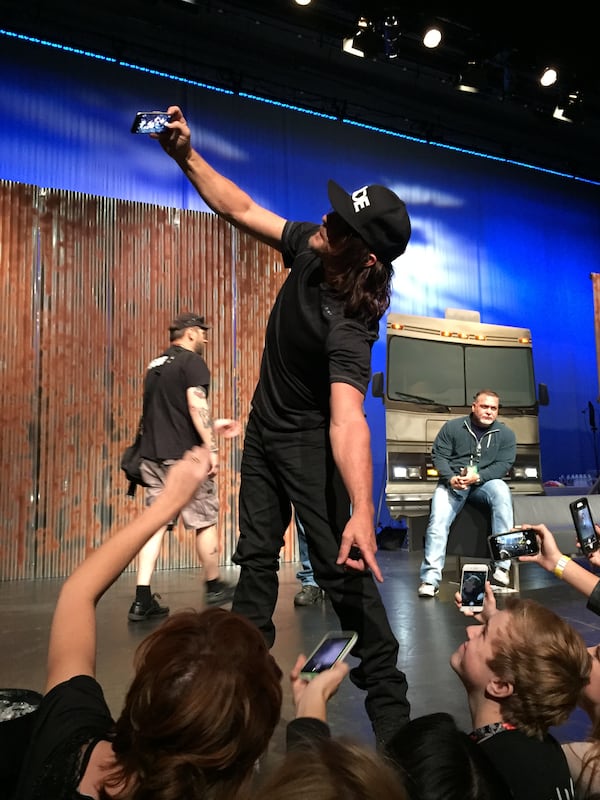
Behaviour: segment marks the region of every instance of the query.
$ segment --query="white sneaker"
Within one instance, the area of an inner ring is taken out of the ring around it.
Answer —
[[[510,576],[509,571],[499,566],[497,566],[494,571],[492,576],[493,580],[500,584],[507,587],[510,583]]]
[[[422,582],[418,589],[418,597],[433,597],[439,592],[439,588],[429,583]]]

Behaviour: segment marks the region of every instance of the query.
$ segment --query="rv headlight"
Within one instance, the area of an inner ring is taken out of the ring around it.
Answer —
[[[392,478],[398,480],[421,480],[421,468],[418,466],[392,465]]]
[[[513,478],[523,480],[530,479],[538,479],[539,475],[537,466],[515,466],[513,469]]]

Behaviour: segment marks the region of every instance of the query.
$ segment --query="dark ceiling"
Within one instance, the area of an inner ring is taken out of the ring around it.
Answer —
[[[299,7],[291,0],[270,0],[229,2],[169,0],[56,0],[48,1],[0,0],[0,26],[6,29],[80,47],[239,91],[244,91],[446,144],[467,148],[593,180],[600,180],[600,160],[597,155],[600,132],[600,101],[598,83],[592,74],[593,34],[587,11],[572,2],[559,19],[527,11],[526,4],[477,5],[481,10],[461,12],[456,3],[422,3],[411,12],[395,3],[313,0],[309,7]],[[342,39],[353,34],[360,14],[367,14],[379,35],[384,18],[394,14],[401,30],[398,56],[390,61],[381,48],[369,58],[359,58],[342,52]],[[481,62],[490,83],[488,90],[475,95],[458,92],[455,81],[468,59]],[[444,46],[433,52],[422,47],[419,35],[427,20],[435,18],[442,22],[448,34]],[[571,123],[551,118],[555,105],[563,103],[566,91],[578,90],[581,103],[581,118]],[[544,93],[534,82],[538,71],[550,61],[558,65],[563,81]]]

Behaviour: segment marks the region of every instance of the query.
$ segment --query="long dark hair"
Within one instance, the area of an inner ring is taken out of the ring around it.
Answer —
[[[265,751],[279,720],[282,698],[281,671],[271,655],[259,630],[246,618],[220,608],[211,608],[202,612],[186,611],[175,614],[143,641],[136,652],[134,677],[117,723],[113,747],[118,764],[105,783],[114,787],[125,784],[126,788],[119,796],[128,800],[196,800],[208,798],[228,799],[237,797],[249,784],[256,761]]]
[[[332,250],[324,260],[326,282],[333,288],[344,301],[346,316],[360,319],[370,326],[377,324],[389,306],[390,302],[393,267],[378,261],[374,265],[366,266],[371,252],[367,244],[349,228],[347,234],[339,237]]]

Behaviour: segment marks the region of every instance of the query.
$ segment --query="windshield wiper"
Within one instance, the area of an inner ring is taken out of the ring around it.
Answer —
[[[394,391],[391,393],[395,398],[421,404],[432,405],[445,410],[450,414],[452,409],[448,406],[430,398],[398,391]]]

